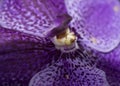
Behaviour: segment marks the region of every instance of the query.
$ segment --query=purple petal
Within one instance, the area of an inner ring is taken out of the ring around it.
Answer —
[[[105,64],[112,68],[120,71],[120,45],[112,51],[108,53],[103,53],[105,54],[101,53],[103,54],[100,53],[98,54],[101,59],[99,60],[102,60],[104,64]]]
[[[119,44],[120,40],[120,23],[119,25],[120,19],[120,4],[118,0],[70,0],[72,1],[66,0],[66,4],[68,12],[73,18],[73,21],[71,23],[71,27],[75,28],[76,32],[80,33],[79,34],[83,39],[81,41],[92,48],[93,48],[99,51],[104,52],[108,52],[112,50]]]
[[[26,83],[28,84],[29,79],[35,74],[43,68],[47,66],[56,60],[58,58],[54,58],[54,56],[59,56],[59,54],[57,50],[55,50],[54,46],[50,41],[46,39],[36,38],[29,35],[24,34],[22,33],[7,29],[1,28],[0,29],[0,86],[3,86],[5,82],[9,84],[18,84],[13,86],[17,86],[19,84],[23,84],[22,86]]]
[[[27,33],[43,37],[45,37],[49,31],[50,31],[54,28],[60,25],[66,20],[64,15],[67,13],[65,8],[64,1],[62,0],[56,0],[58,1],[50,0],[1,0],[0,3],[0,25],[3,27],[10,29],[12,29]]]
[[[108,62],[101,60],[103,61],[100,60],[98,64],[98,67],[104,71],[105,71],[107,80],[109,82],[110,86],[119,86],[120,84],[120,70],[116,70],[113,66],[113,68],[110,67],[111,64],[107,65],[109,64],[107,64]],[[118,66],[119,68],[119,65]]]
[[[75,59],[59,60],[58,62],[47,68],[37,73],[31,80],[29,86],[109,86],[105,78],[106,78],[105,73],[103,71],[93,67],[83,65],[85,64],[81,62],[79,58],[77,58]]]

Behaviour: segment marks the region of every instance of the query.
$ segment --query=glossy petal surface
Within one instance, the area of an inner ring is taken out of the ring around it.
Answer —
[[[11,30],[3,28],[0,28],[0,86],[4,86],[5,83],[9,85],[16,86],[19,84],[22,86],[25,85],[27,86],[28,84],[29,79],[35,74],[43,68],[49,65],[57,59],[58,58],[54,58],[54,56],[59,56],[58,50],[57,52],[54,47],[54,46],[50,41],[46,39],[36,38],[26,34]]]
[[[106,78],[106,77],[103,71],[100,70],[96,68],[88,66],[83,63],[82,62],[79,58],[75,58],[77,59],[72,59],[60,60],[56,63],[49,67],[41,71],[34,76],[31,80],[29,86],[109,86],[105,78]]]
[[[120,19],[120,4],[118,0],[65,0],[66,2],[67,9],[69,14],[73,17],[73,21],[71,22],[70,26],[74,28],[83,39],[81,41],[92,48],[93,48],[99,51],[104,52],[108,52],[112,50],[119,44],[120,40],[120,23],[119,25]]]
[[[50,31],[54,28],[59,26],[60,25],[66,20],[64,15],[67,13],[65,8],[64,1],[62,0],[53,1],[55,0],[1,0],[0,3],[0,25],[3,27],[10,29],[12,29],[27,33],[34,35],[41,36],[41,37],[45,37],[49,31]]]

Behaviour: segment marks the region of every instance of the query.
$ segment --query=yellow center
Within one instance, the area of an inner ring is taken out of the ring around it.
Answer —
[[[75,32],[73,32],[68,29],[65,30],[67,31],[62,32],[64,33],[58,34],[58,35],[54,37],[54,44],[58,46],[67,46],[71,45],[75,42],[76,38],[75,34],[73,33]]]

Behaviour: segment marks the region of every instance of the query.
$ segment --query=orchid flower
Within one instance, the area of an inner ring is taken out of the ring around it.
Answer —
[[[119,86],[120,84],[120,44],[119,46],[120,40],[120,4],[119,0],[55,0],[0,0],[0,86]]]

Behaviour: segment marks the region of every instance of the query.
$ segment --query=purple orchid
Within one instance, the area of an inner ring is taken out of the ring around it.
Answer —
[[[55,0],[0,0],[0,86],[120,86],[120,44],[119,46],[120,40],[120,2],[117,0]]]

